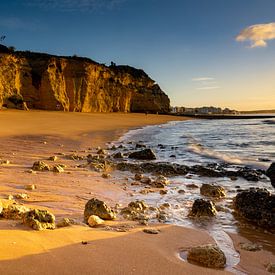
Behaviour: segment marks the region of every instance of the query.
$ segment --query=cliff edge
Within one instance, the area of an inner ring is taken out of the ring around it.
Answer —
[[[165,113],[169,112],[170,102],[169,98],[160,88],[144,71],[127,66],[117,66],[113,64],[109,67],[86,58],[57,56],[41,53],[37,53],[26,51],[15,51],[0,44],[0,107],[4,106],[15,108],[22,108],[52,110],[72,111],[79,112],[154,112]]]

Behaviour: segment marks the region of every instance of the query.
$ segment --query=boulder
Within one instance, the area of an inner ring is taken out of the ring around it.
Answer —
[[[29,208],[22,205],[16,204],[10,204],[6,206],[8,207],[4,207],[2,211],[2,216],[6,219],[18,220],[22,219],[23,215],[30,210]]]
[[[251,188],[251,189],[243,191],[237,194],[234,200],[234,208],[237,214],[241,217],[248,221],[256,224],[261,227],[265,228],[274,229],[275,227],[275,211],[274,213],[275,205],[275,195],[271,193],[265,189],[259,189]]]
[[[104,223],[104,220],[103,220],[97,216],[95,215],[91,215],[88,219],[88,224],[90,227],[94,227],[98,225],[100,225]]]
[[[107,220],[112,220],[116,218],[114,211],[109,207],[102,201],[95,198],[93,198],[87,202],[85,206],[84,215],[84,219],[85,223],[87,223],[89,218],[91,215],[95,215],[102,219]]]
[[[272,186],[275,188],[275,162],[273,162],[270,166],[266,172],[266,175],[270,178]]]
[[[34,162],[34,163],[32,167],[32,170],[37,171],[50,171],[50,169],[49,164],[48,166],[45,162],[41,161],[38,161]]]
[[[35,230],[54,229],[55,227],[55,216],[51,213],[49,211],[45,210],[34,209],[27,212],[23,215],[23,224],[27,225]]]
[[[123,158],[123,154],[120,152],[118,152],[112,155],[112,157],[116,159],[122,159]]]
[[[165,177],[161,175],[159,176],[153,181],[152,185],[157,188],[163,188],[170,183],[168,179]]]
[[[74,219],[68,218],[62,218],[56,225],[56,227],[61,228],[61,227],[65,227],[77,224],[77,223]]]
[[[133,159],[146,160],[155,160],[156,158],[156,156],[154,152],[150,149],[143,149],[145,150],[137,151],[133,152],[129,154],[129,158]]]
[[[64,170],[62,166],[63,165],[56,164],[58,165],[54,165],[53,168],[53,172],[57,173],[61,173],[65,171]]]
[[[203,184],[200,189],[200,193],[205,196],[217,198],[225,197],[225,189],[222,187],[217,185],[209,184]]]
[[[190,263],[194,263],[200,265],[211,268],[224,268],[226,264],[226,259],[225,255],[221,249],[216,245],[210,244],[206,244],[208,245],[205,245],[194,247],[189,250],[187,254],[187,259]]]
[[[131,220],[137,220],[141,221],[148,220],[150,216],[146,215],[146,212],[149,208],[147,204],[146,205],[144,201],[140,201],[138,200],[136,201],[130,202],[127,207],[126,207],[121,210],[121,214],[125,217],[124,218]]]
[[[193,204],[192,209],[189,215],[191,216],[198,217],[212,217],[216,215],[217,211],[213,202],[209,200],[201,199],[196,199],[194,203]]]

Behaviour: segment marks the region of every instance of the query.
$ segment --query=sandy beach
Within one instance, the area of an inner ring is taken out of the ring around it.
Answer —
[[[102,178],[101,174],[81,166],[72,159],[65,157],[71,154],[82,156],[95,152],[98,146],[104,147],[107,142],[115,141],[128,130],[148,125],[159,124],[174,120],[184,120],[184,117],[157,115],[110,113],[68,113],[58,112],[5,110],[0,112],[0,138],[1,146],[0,159],[11,163],[0,165],[0,199],[7,199],[9,195],[26,193],[29,197],[16,201],[32,208],[46,209],[53,213],[58,221],[62,218],[72,218],[81,223],[83,219],[83,212],[86,201],[94,197],[103,200],[112,206],[119,202],[126,205],[131,199],[131,192],[127,187],[127,181],[120,182],[114,177],[106,179]],[[136,223],[120,220],[107,223],[108,227],[92,228],[80,224],[54,230],[34,231],[23,225],[18,221],[0,219],[0,274],[225,274],[239,271],[243,274],[271,274],[266,271],[266,266],[271,262],[275,262],[274,254],[264,249],[254,252],[240,250],[239,242],[250,242],[242,236],[237,234],[230,234],[236,250],[240,253],[240,262],[237,266],[220,270],[206,268],[191,264],[181,259],[179,255],[180,251],[195,246],[214,242],[207,232],[171,225],[149,225],[149,227],[160,229],[160,233],[156,235],[146,234],[142,231],[144,227]],[[44,172],[30,173],[30,169],[34,161],[41,160],[51,164],[50,156],[58,156],[57,162],[66,165],[65,172],[57,174]],[[30,191],[23,187],[31,183],[38,188]]]

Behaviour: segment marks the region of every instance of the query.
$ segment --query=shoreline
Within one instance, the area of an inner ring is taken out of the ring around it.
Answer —
[[[125,196],[130,195],[129,190],[124,190],[125,184],[116,184],[116,178],[108,179],[103,179],[100,174],[76,167],[73,161],[60,156],[60,162],[67,164],[66,173],[55,175],[50,172],[40,172],[36,174],[31,174],[26,172],[35,160],[41,159],[47,161],[48,157],[56,153],[75,154],[85,155],[96,150],[89,150],[89,147],[103,146],[107,142],[113,141],[130,129],[163,123],[176,119],[173,117],[138,114],[85,114],[63,113],[36,111],[32,112],[16,111],[5,111],[0,113],[0,121],[3,128],[0,139],[6,146],[1,152],[1,159],[8,158],[12,161],[10,165],[0,167],[0,197],[10,194],[26,192],[30,195],[29,199],[18,201],[26,205],[47,209],[54,213],[58,220],[62,217],[72,217],[79,221],[83,218],[83,212],[86,201],[93,197],[97,197],[113,205],[121,199],[125,201]],[[207,232],[173,225],[165,225],[155,224],[148,227],[160,228],[160,234],[153,236],[143,233],[140,225],[123,232],[109,231],[99,228],[95,229],[77,225],[52,231],[48,230],[40,232],[34,231],[23,226],[17,221],[6,220],[0,219],[0,238],[4,240],[0,249],[0,273],[11,274],[30,274],[34,273],[45,274],[92,274],[102,274],[102,270],[107,274],[219,274],[227,274],[228,270],[218,270],[205,268],[187,263],[180,259],[178,254],[181,249],[196,245],[215,242]],[[261,260],[250,268],[249,257],[242,259],[243,251],[241,255],[240,269],[252,275],[255,270],[265,273],[263,263],[267,259],[275,261],[274,255],[266,251],[254,252],[252,256]],[[35,184],[38,188],[34,191],[25,191],[23,187],[27,184]],[[118,225],[114,222],[110,222],[111,228],[125,224],[129,225],[128,221],[118,221]],[[236,248],[242,237],[234,234],[233,240]],[[88,128],[87,132],[79,131],[84,127]],[[88,245],[82,245],[81,241],[87,241]],[[29,135],[30,128],[35,135]]]

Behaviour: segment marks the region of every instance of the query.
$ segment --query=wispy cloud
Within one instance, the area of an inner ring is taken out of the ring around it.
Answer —
[[[220,87],[217,82],[215,78],[213,77],[196,77],[191,79],[193,83],[194,82],[195,82],[197,87],[194,88],[197,90],[213,90],[221,88]]]
[[[196,90],[212,90],[219,89],[222,87],[216,86],[205,86],[203,87],[197,87]]]
[[[38,24],[35,24],[31,22],[28,22],[17,17],[1,17],[0,20],[0,27],[10,29],[27,30],[32,31],[37,29]]]
[[[215,79],[211,77],[196,77],[198,78],[193,78],[192,81],[198,81],[196,82],[205,81],[212,81]]]
[[[236,37],[236,41],[240,42],[249,41],[250,41],[250,48],[262,47],[266,47],[267,45],[267,41],[275,39],[275,24],[273,21],[272,23],[264,24],[259,24],[250,26],[242,30],[238,36]]]
[[[91,11],[101,9],[112,9],[123,2],[127,1],[125,0],[29,0],[24,3],[28,5],[29,6],[31,6],[49,10],[55,10],[67,12],[81,11],[83,12],[87,11]]]

